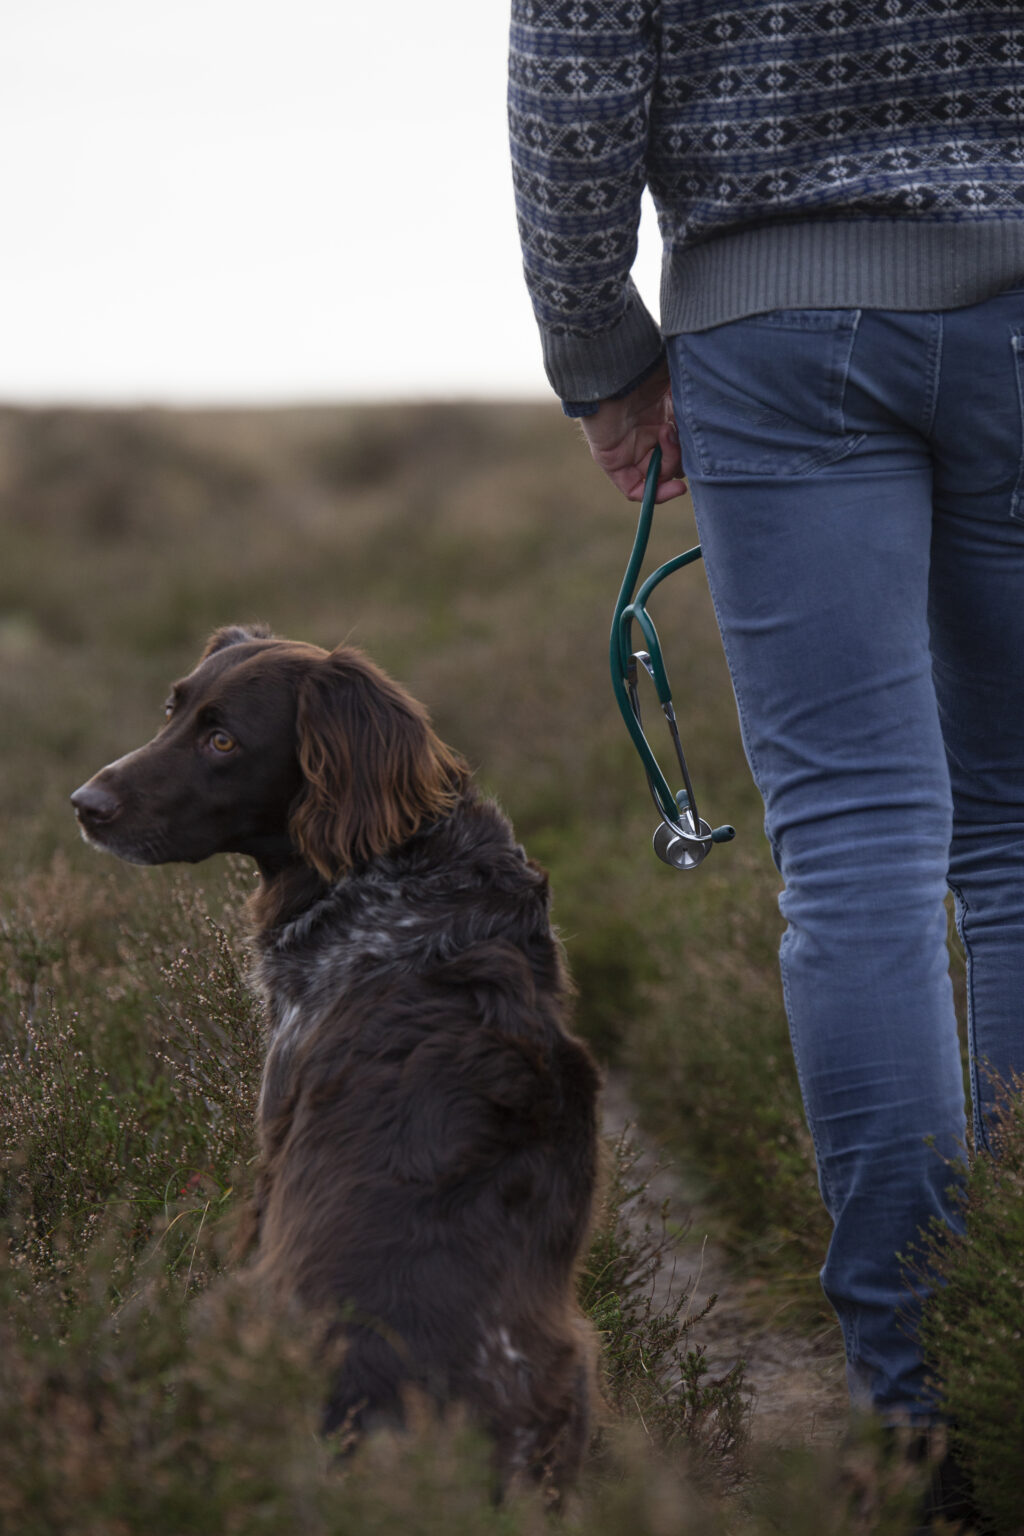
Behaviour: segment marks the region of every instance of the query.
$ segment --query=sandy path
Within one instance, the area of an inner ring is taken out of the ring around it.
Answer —
[[[662,1160],[651,1141],[640,1130],[624,1079],[609,1073],[604,1094],[605,1134],[617,1137],[628,1126],[628,1140],[641,1152],[636,1170],[648,1183],[649,1216],[667,1199],[671,1224],[689,1228],[674,1247],[673,1262],[664,1264],[656,1280],[656,1296],[665,1302],[681,1288],[692,1291],[688,1311],[700,1306],[712,1293],[719,1297],[709,1315],[694,1328],[693,1343],[705,1345],[711,1375],[723,1374],[741,1358],[745,1363],[745,1378],[755,1395],[750,1437],[755,1444],[785,1443],[790,1445],[836,1441],[845,1429],[848,1402],[841,1340],[837,1326],[815,1337],[763,1318],[763,1309],[753,1310],[746,1299],[744,1283],[733,1275],[724,1250],[715,1240],[715,1214],[693,1199],[683,1178]]]

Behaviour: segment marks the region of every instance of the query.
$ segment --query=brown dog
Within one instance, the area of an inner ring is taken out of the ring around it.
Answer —
[[[85,839],[132,862],[198,861],[227,850],[255,857],[263,880],[253,900],[259,979],[267,1004],[268,1046],[260,1104],[259,1271],[278,1296],[330,1314],[346,1346],[325,1417],[328,1429],[401,1422],[407,1393],[467,1405],[494,1438],[502,1483],[525,1471],[558,1487],[573,1478],[587,1441],[592,1371],[591,1338],[574,1299],[574,1273],[590,1218],[595,1178],[597,1073],[585,1047],[565,1029],[567,979],[549,920],[547,878],[522,852],[503,813],[475,793],[465,763],[434,734],[423,709],[361,654],[278,640],[262,629],[230,628],[215,633],[195,670],[171,690],[164,727],[149,744],[105,768],[71,796]]]

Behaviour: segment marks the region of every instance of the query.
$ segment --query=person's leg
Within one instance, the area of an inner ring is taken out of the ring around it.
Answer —
[[[890,1419],[931,1413],[920,1353],[901,1316],[909,1302],[896,1254],[909,1250],[933,1217],[955,1221],[949,1166],[965,1134],[963,1088],[946,948],[945,886],[951,829],[950,787],[931,669],[927,615],[932,512],[930,455],[924,438],[933,405],[934,328],[923,322],[888,325],[872,314],[801,312],[745,321],[670,342],[669,353],[683,454],[748,755],[766,806],[766,828],[786,887],[780,902],[788,924],[780,952],[787,1013],[823,1194],[835,1226],[822,1281],[843,1325],[853,1395]]]
[[[1021,422],[1024,405],[1024,293],[1016,293],[943,316],[942,362],[933,435],[935,514],[931,586],[931,624],[934,673],[954,795],[954,831],[949,874],[968,966],[968,1001],[974,1107],[982,1138],[999,1084],[1024,1071],[1024,465]]]

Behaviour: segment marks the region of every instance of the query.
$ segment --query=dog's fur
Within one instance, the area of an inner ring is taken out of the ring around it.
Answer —
[[[329,1315],[346,1344],[325,1417],[328,1429],[400,1422],[410,1391],[439,1404],[462,1402],[492,1433],[502,1483],[525,1471],[558,1487],[572,1479],[586,1445],[592,1388],[592,1341],[574,1300],[574,1271],[590,1218],[595,1178],[597,1073],[586,1049],[564,1027],[568,982],[549,920],[546,876],[517,846],[505,815],[474,791],[465,763],[436,737],[422,708],[361,654],[275,639],[267,630],[228,628],[214,634],[196,668],[171,692],[165,726],[149,744],[103,769],[72,797],[86,840],[133,862],[199,861],[221,850],[253,855],[263,876],[252,905],[261,985],[267,1005],[268,1045],[259,1112],[258,1272],[276,1297]]]

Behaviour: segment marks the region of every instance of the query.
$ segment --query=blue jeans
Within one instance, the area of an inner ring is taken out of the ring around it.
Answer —
[[[946,945],[945,890],[953,889],[967,965],[972,1096],[978,1125],[991,1113],[995,1084],[1024,1065],[1024,292],[944,313],[789,311],[747,319],[668,342],[677,424],[747,754],[765,803],[766,828],[783,883],[782,991],[824,1199],[835,1225],[821,1281],[843,1327],[853,1397],[891,1420],[932,1414],[920,1353],[906,1322],[908,1295],[899,1261],[934,1216],[955,1224],[951,1169],[965,1138],[964,1093]]]

